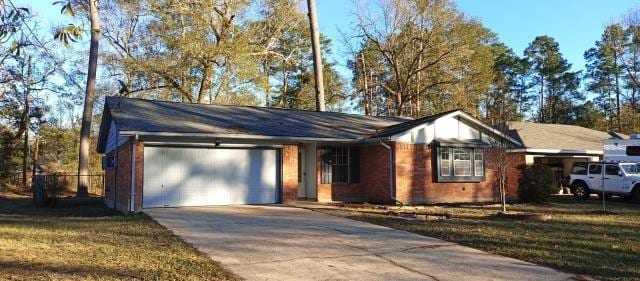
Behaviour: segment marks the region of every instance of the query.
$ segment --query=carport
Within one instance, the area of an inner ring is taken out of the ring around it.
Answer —
[[[555,172],[558,183],[564,183],[571,172],[571,168],[575,162],[586,161],[598,161],[602,159],[603,151],[603,141],[606,139],[620,137],[620,134],[604,132],[574,125],[533,123],[527,122],[509,122],[509,134],[523,143],[524,148],[509,150],[512,152],[525,152],[525,165],[541,164],[548,166]]]

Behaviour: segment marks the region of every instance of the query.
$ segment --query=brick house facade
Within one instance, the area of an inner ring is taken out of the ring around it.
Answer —
[[[98,143],[98,151],[105,154],[105,203],[112,208],[125,212],[135,212],[145,208],[213,205],[285,203],[302,199],[320,202],[359,202],[416,204],[435,203],[493,201],[498,197],[496,181],[496,152],[501,151],[491,144],[500,139],[504,149],[519,146],[518,142],[459,110],[451,111],[415,120],[323,112],[314,112],[244,107],[228,107],[107,98]],[[507,181],[509,195],[515,196],[520,172],[515,168],[526,161],[523,153],[510,153]],[[283,118],[292,124],[283,125]]]

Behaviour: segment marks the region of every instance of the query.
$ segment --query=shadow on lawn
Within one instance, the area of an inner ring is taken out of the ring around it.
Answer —
[[[548,221],[521,221],[490,216],[500,208],[493,206],[474,207],[468,206],[457,206],[444,209],[455,215],[454,219],[424,222],[365,216],[352,216],[352,218],[442,239],[491,252],[549,266],[580,274],[586,274],[599,279],[608,280],[638,280],[640,273],[637,266],[640,262],[638,233],[640,232],[640,205],[616,198],[607,202],[608,209],[617,212],[617,215],[603,215],[592,212],[600,209],[600,201],[594,197],[590,200],[576,200],[570,197],[555,197],[547,204],[536,205],[528,204],[516,204],[509,207],[511,211],[547,212],[553,215],[553,219]]]
[[[119,213],[105,206],[100,198],[59,198],[56,207],[43,207],[35,206],[32,199],[28,197],[14,198],[8,198],[0,197],[0,215],[21,215],[32,216],[55,217],[95,217],[119,215]]]

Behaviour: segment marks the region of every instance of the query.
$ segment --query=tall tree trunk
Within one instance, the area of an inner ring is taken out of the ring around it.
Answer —
[[[544,102],[544,75],[540,74],[541,79],[540,92],[540,122],[543,123],[547,123],[545,122],[545,118],[544,107],[545,109]]]
[[[265,74],[264,91],[265,89],[265,106],[268,107],[270,103],[270,87],[271,87],[269,79],[270,79],[270,75],[269,68],[268,59],[265,59],[263,63],[263,71]]]
[[[308,8],[308,14],[310,23],[310,27],[312,43],[313,60],[314,70],[315,85],[316,99],[316,111],[325,111],[324,87],[323,82],[323,67],[321,51],[320,44],[320,38],[318,28],[316,11],[315,0],[307,0]]]
[[[35,141],[33,154],[32,167],[32,180],[36,173],[38,160],[39,146],[39,138],[37,137],[36,136]]]
[[[213,74],[212,71],[211,67],[209,63],[204,63],[203,66],[203,74],[199,89],[197,100],[198,103],[203,103],[207,93],[211,90],[211,82]]]
[[[396,111],[396,116],[402,116],[403,101],[402,96],[402,91],[398,90],[396,94],[396,102],[397,106]]]
[[[365,58],[364,53],[361,53],[362,70],[363,84],[363,99],[364,105],[365,115],[372,115],[371,108],[371,100],[369,99],[368,90],[368,86],[367,75]]]
[[[89,162],[89,151],[92,115],[95,96],[96,77],[100,31],[100,21],[97,6],[97,0],[89,0],[89,10],[91,30],[91,36],[88,68],[86,89],[80,135],[79,163],[78,170],[78,178],[77,197],[88,197],[88,182]]]
[[[23,158],[22,175],[22,186],[23,190],[27,190],[27,173],[29,150],[29,144],[28,146],[29,138],[29,124],[30,118],[29,114],[30,108],[30,99],[31,77],[31,56],[29,56],[28,59],[27,74],[27,78],[25,86],[25,91],[24,110],[23,114],[22,119],[24,130]]]
[[[621,129],[621,124],[620,97],[620,92],[619,77],[618,73],[615,73],[615,77],[616,97],[616,112],[617,130],[620,131]],[[616,54],[614,54],[614,60],[617,64],[618,59]]]
[[[283,85],[282,92],[279,98],[279,101],[278,106],[282,108],[285,108],[285,99],[287,94],[288,88],[289,75],[289,71],[286,69],[286,65],[284,63],[283,65]]]

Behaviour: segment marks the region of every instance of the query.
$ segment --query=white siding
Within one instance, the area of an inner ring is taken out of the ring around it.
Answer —
[[[479,130],[464,122],[454,117],[443,117],[415,127],[411,129],[393,136],[392,139],[401,143],[424,144],[430,144],[435,139],[466,140],[483,140],[487,143],[489,141],[485,135],[486,134],[481,134]]]
[[[109,129],[106,146],[105,154],[113,150],[121,145],[127,141],[127,138],[119,135],[116,125],[114,121],[112,121],[109,127]]]

